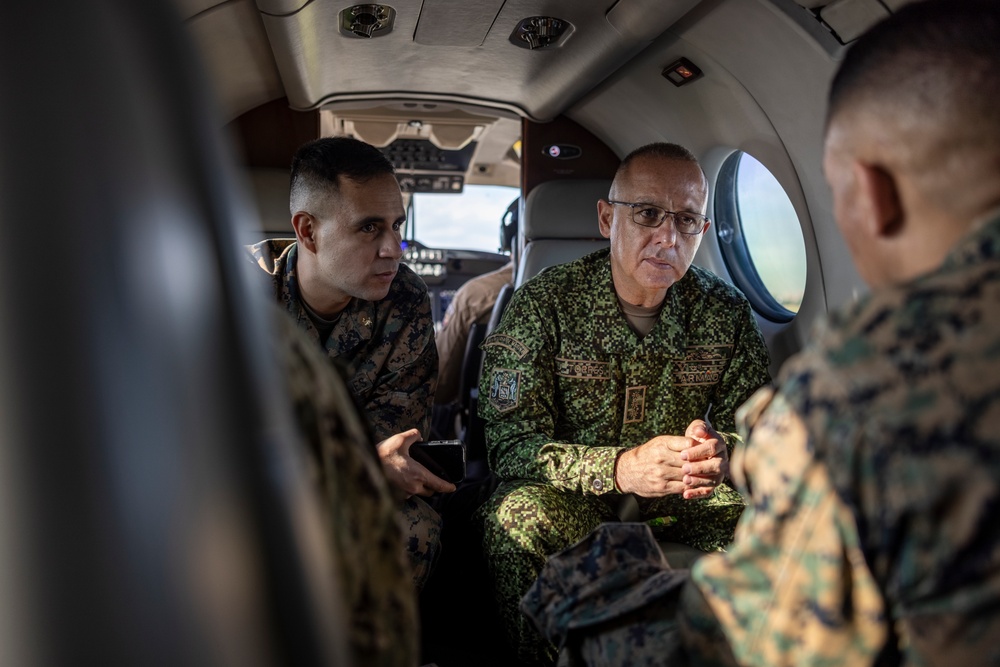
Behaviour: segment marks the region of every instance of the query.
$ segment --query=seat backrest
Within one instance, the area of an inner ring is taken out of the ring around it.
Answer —
[[[545,268],[576,259],[594,251],[608,246],[608,240],[602,237],[598,225],[597,201],[608,196],[612,181],[605,179],[561,179],[542,183],[531,190],[526,199],[520,222],[524,238],[524,244],[518,264],[515,286],[519,286]]]
[[[513,285],[507,284],[502,287],[499,293],[489,320],[486,325],[484,333],[484,338],[494,331],[498,325],[505,309],[515,289]]]
[[[463,362],[459,388],[459,399],[463,412],[463,419],[467,424],[467,417],[470,406],[472,389],[478,387],[480,371],[482,362],[482,352],[479,346],[484,340],[487,326],[483,323],[476,322],[470,326]]]
[[[203,98],[203,76],[171,0],[96,0],[86,3],[6,3],[0,30],[0,233],[16,247],[44,201],[47,239],[43,252],[11,252],[0,266],[0,414],[0,665],[108,664],[175,665],[251,664],[261,666],[343,664],[350,624],[330,606],[338,601],[320,525],[300,510],[319,507],[298,449],[292,409],[280,392],[266,311],[255,302],[237,229],[250,215],[241,198],[214,105]],[[67,123],[64,100],[73,99],[73,119]],[[67,346],[63,318],[71,324],[73,344]]]

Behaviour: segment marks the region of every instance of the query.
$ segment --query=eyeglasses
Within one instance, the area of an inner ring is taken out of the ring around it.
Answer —
[[[632,209],[632,221],[641,226],[653,228],[658,228],[666,221],[668,217],[672,218],[674,227],[679,233],[689,235],[696,235],[704,232],[710,222],[709,218],[700,214],[689,212],[678,212],[668,211],[655,205],[643,203],[635,203],[607,200],[609,204],[627,206]]]

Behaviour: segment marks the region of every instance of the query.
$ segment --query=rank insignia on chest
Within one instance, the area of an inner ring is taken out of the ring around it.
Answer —
[[[627,387],[625,397],[625,408],[624,423],[633,423],[642,422],[644,418],[644,411],[646,386]]]
[[[502,413],[517,407],[519,398],[520,382],[520,371],[508,369],[495,368],[489,396],[489,402],[497,411]]]

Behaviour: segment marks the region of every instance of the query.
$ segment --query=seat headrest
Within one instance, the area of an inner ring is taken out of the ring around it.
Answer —
[[[526,242],[537,239],[601,239],[598,223],[597,201],[608,196],[611,184],[609,179],[562,179],[542,183],[531,190],[526,199],[521,224]]]

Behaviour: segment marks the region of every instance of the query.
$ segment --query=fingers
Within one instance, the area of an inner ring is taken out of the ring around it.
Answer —
[[[689,488],[683,491],[683,498],[686,500],[705,498],[711,496],[715,489],[714,485],[710,487]]]
[[[697,442],[687,449],[680,453],[680,458],[685,461],[700,461],[723,456],[727,451],[724,441],[720,438],[712,438],[701,442]]]
[[[455,491],[457,487],[453,484],[433,474],[428,471],[423,481],[423,485],[427,493],[421,493],[421,495],[431,495],[434,493],[451,493]]]
[[[710,437],[710,430],[706,422],[700,419],[696,419],[689,424],[685,432],[685,436],[697,440],[702,440]]]

